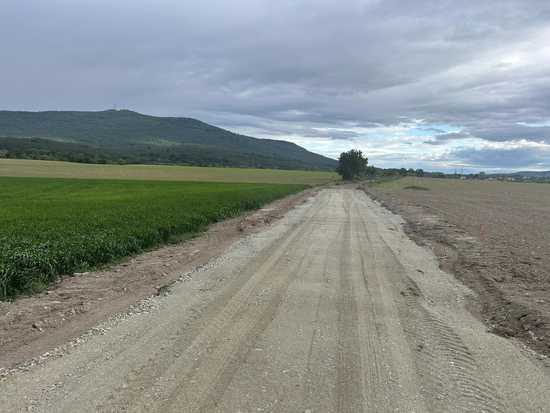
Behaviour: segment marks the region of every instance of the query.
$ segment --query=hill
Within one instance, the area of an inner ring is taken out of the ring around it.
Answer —
[[[518,176],[524,178],[540,178],[542,179],[547,178],[545,179],[550,178],[550,171],[521,171],[509,175],[514,176]]]
[[[255,138],[237,134],[191,118],[159,117],[145,115],[127,110],[108,110],[97,112],[68,112],[64,111],[28,112],[0,111],[0,156],[17,158],[50,159],[84,162],[172,164],[251,167],[289,169],[308,169],[327,170],[336,168],[336,161],[311,152],[295,144],[285,141]]]

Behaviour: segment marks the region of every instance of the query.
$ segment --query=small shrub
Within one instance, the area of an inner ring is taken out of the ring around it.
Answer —
[[[415,185],[411,185],[403,188],[403,189],[410,190],[427,191],[429,191],[429,188],[421,186]]]

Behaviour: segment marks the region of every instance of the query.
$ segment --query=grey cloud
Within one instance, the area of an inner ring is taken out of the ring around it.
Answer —
[[[362,135],[354,131],[346,130],[330,130],[326,131],[312,130],[311,131],[303,134],[303,136],[310,137],[321,137],[338,140],[352,140],[361,136]]]
[[[542,141],[550,143],[550,126],[536,126],[536,127],[520,125],[496,125],[489,128],[483,128],[473,129],[472,132],[477,136],[483,139],[495,141],[506,141],[516,139],[521,139],[538,141]]]
[[[550,150],[530,147],[524,148],[498,149],[494,148],[474,149],[464,149],[453,151],[450,155],[450,157],[470,166],[481,168],[537,169],[547,167],[550,163]]]
[[[423,130],[428,132],[432,132],[436,134],[442,134],[447,133],[443,130],[438,128],[429,127],[427,128],[420,128]]]
[[[448,141],[464,139],[471,138],[473,136],[466,132],[450,132],[446,133],[437,133],[429,140],[424,141],[423,143],[437,146],[446,145]]]
[[[511,69],[498,60],[476,71],[464,73],[500,51],[517,48],[531,54],[543,46],[532,39],[550,26],[550,3],[546,0],[431,1],[377,0],[306,0],[290,1],[247,0],[198,2],[189,0],[121,0],[116,2],[104,0],[3,0],[0,6],[0,44],[2,52],[0,71],[0,108],[34,110],[57,109],[99,110],[115,105],[157,115],[193,116],[236,130],[256,130],[278,136],[326,137],[335,140],[361,140],[361,134],[347,130],[354,126],[393,125],[404,119],[423,119],[427,122],[455,125],[475,136],[498,141],[515,139],[548,140],[548,128],[518,128],[517,122],[535,123],[550,120],[550,68],[545,64],[520,66]],[[448,141],[439,129],[432,144]],[[328,128],[331,132],[319,132],[318,128]]]

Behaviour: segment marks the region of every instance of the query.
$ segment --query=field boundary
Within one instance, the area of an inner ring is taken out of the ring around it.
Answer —
[[[167,286],[185,274],[205,265],[212,259],[219,255],[240,238],[259,231],[279,219],[293,207],[304,202],[320,189],[311,188],[264,205],[261,209],[210,225],[208,229],[194,238],[177,244],[165,246],[130,258],[100,270],[63,278],[42,293],[19,298],[12,302],[0,302],[0,369],[8,370],[28,360],[42,355],[80,335],[105,320],[119,313],[124,313],[134,304],[148,297],[161,294]]]
[[[57,161],[14,159],[6,159],[0,158],[0,176],[13,177],[45,178],[98,179],[167,181],[212,182],[251,183],[285,183],[311,185],[320,185],[335,182],[341,180],[335,172],[319,171],[222,167],[206,167],[175,165],[157,165],[135,164],[122,165],[110,164],[94,164]]]

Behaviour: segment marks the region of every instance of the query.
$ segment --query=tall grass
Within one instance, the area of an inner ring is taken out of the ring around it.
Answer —
[[[169,241],[175,237],[198,232],[209,224],[260,206],[275,199],[303,189],[302,185],[275,184],[213,183],[50,179],[32,178],[0,178],[0,298],[12,297],[22,293],[39,291],[61,275],[89,269],[144,250]]]

